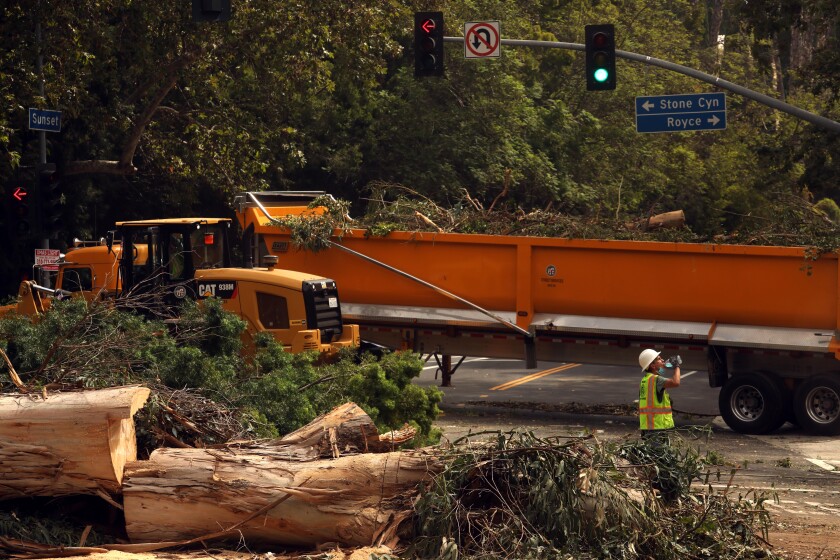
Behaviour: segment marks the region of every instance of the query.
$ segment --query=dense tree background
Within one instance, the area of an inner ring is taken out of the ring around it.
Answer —
[[[444,204],[457,204],[465,193],[488,204],[503,190],[508,169],[511,186],[505,204],[584,215],[634,215],[683,208],[693,231],[709,234],[735,230],[746,217],[772,219],[776,193],[839,201],[840,143],[839,136],[729,93],[726,131],[644,135],[635,133],[634,97],[712,91],[709,85],[646,65],[620,60],[615,92],[586,92],[581,52],[504,47],[501,60],[466,61],[458,44],[446,43],[446,78],[417,80],[412,76],[412,11],[442,9],[450,36],[461,35],[464,21],[501,20],[503,37],[582,43],[585,24],[614,22],[620,48],[696,68],[835,120],[840,119],[840,14],[830,0],[598,0],[467,0],[444,2],[321,0],[317,2],[234,0],[231,22],[192,24],[190,2],[146,3],[127,0],[9,0],[0,17],[0,180],[8,191],[10,175],[38,163],[38,135],[27,130],[28,107],[62,110],[62,132],[47,134],[48,157],[63,178],[62,219],[53,233],[52,246],[64,247],[70,239],[101,237],[117,219],[229,214],[233,194],[245,190],[318,189],[363,205],[371,182],[397,183]],[[7,242],[0,251],[0,295],[15,291],[21,259],[31,259],[31,252],[15,256],[16,234],[9,211],[10,192],[3,191]],[[35,28],[41,21],[45,94],[40,97]]]

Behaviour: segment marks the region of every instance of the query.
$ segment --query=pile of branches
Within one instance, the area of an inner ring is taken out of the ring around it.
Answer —
[[[526,210],[517,205],[506,203],[504,191],[487,207],[466,191],[448,208],[431,199],[398,184],[376,182],[370,185],[371,195],[367,200],[365,215],[357,219],[350,218],[348,202],[324,196],[314,200],[310,207],[325,207],[327,212],[318,216],[292,217],[273,220],[275,224],[290,229],[294,244],[313,252],[327,248],[333,232],[355,228],[366,229],[370,236],[383,236],[394,230],[422,232],[461,233],[584,239],[627,240],[758,245],[801,246],[812,248],[814,256],[840,248],[840,226],[805,198],[789,193],[776,193],[768,200],[766,214],[739,216],[737,229],[709,234],[698,234],[685,224],[674,227],[651,227],[651,215],[605,215],[597,211],[586,215],[573,214],[557,210],[549,203],[545,208]]]
[[[139,454],[144,458],[153,450],[162,447],[188,448],[193,447],[209,447],[240,439],[250,439],[254,436],[244,427],[248,424],[241,411],[226,406],[206,397],[201,389],[173,389],[160,384],[154,384],[149,403],[136,415]]]
[[[770,516],[763,506],[766,497],[754,494],[731,499],[727,492],[715,494],[710,487],[697,492],[692,485],[710,477],[700,456],[683,443],[668,444],[639,440],[603,444],[593,436],[546,440],[529,433],[497,433],[491,444],[454,443],[445,470],[423,494],[416,505],[418,539],[412,544],[412,556],[427,558],[515,558],[526,559],[583,558],[773,558],[766,540]]]
[[[696,241],[697,237],[686,227],[664,228],[649,227],[649,216],[602,215],[598,213],[584,216],[560,211],[550,203],[544,208],[526,210],[518,205],[505,204],[505,190],[487,207],[465,190],[462,195],[450,208],[444,208],[432,200],[402,186],[388,183],[373,183],[362,226],[368,228],[372,235],[380,235],[396,229],[418,231],[489,234],[494,235],[602,239],[660,239],[674,241]]]

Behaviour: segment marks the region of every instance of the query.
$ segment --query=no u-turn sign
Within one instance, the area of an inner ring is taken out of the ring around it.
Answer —
[[[501,56],[500,37],[500,21],[486,21],[484,22],[467,22],[464,26],[464,36],[465,58],[488,58]]]

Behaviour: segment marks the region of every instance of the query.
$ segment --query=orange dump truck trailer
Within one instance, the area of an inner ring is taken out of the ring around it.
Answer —
[[[840,344],[836,338],[840,321],[840,262],[835,252],[811,258],[804,248],[572,239],[397,231],[378,237],[361,228],[336,232],[329,249],[315,253],[292,246],[289,231],[273,223],[271,219],[316,212],[306,206],[318,193],[245,193],[237,197],[237,214],[256,255],[277,254],[281,266],[333,277],[342,287],[342,314],[360,326],[362,339],[386,346],[442,355],[448,365],[452,355],[526,359],[533,368],[537,360],[633,365],[642,349],[650,347],[683,357],[684,367],[707,370],[711,387],[720,387],[720,413],[731,428],[744,433],[767,433],[792,420],[814,434],[840,434]]]

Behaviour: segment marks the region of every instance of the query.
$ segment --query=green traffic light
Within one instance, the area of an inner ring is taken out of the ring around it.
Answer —
[[[593,77],[594,77],[595,81],[601,83],[606,82],[609,78],[609,73],[606,69],[602,68],[598,68],[594,73]]]

